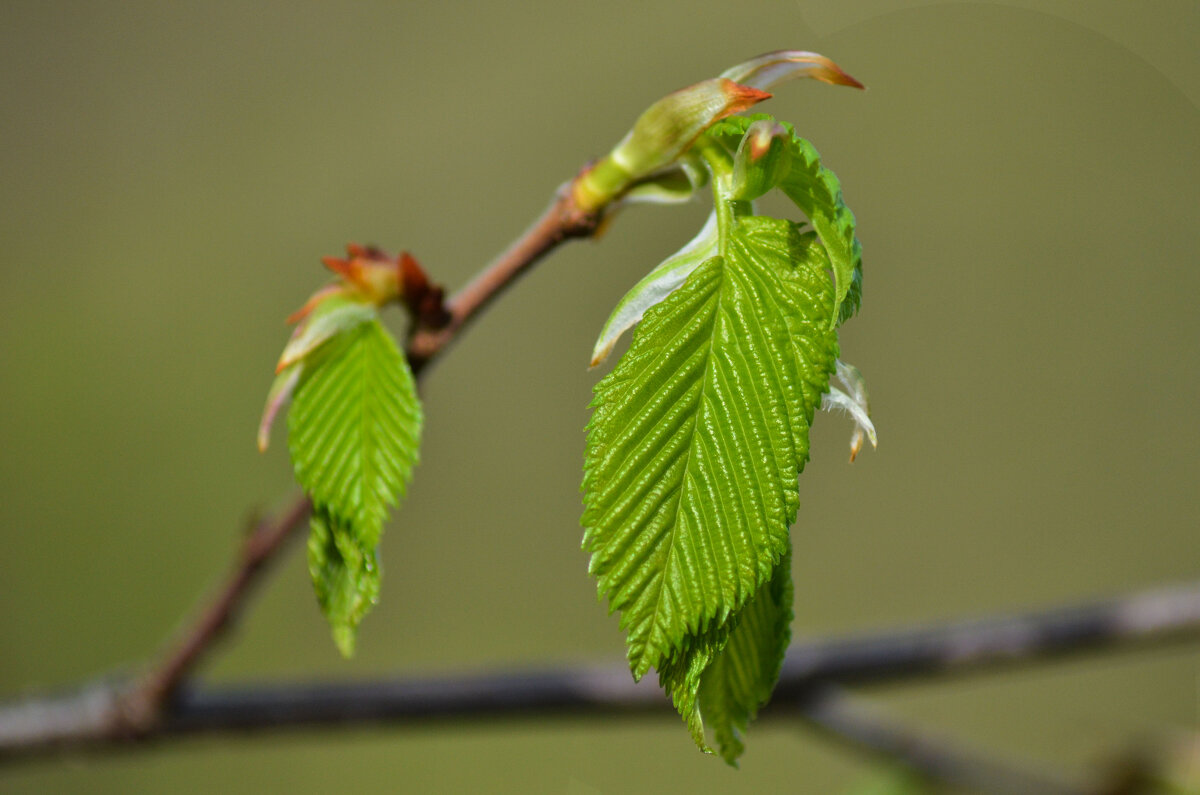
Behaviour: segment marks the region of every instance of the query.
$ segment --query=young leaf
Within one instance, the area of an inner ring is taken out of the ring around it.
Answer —
[[[729,764],[736,766],[736,761],[744,749],[741,737],[761,706],[766,704],[778,679],[789,639],[792,616],[792,585],[789,554],[782,558],[769,582],[739,611],[737,623],[730,633],[725,646],[702,674],[699,691],[699,708],[711,726],[722,756]]]
[[[714,211],[696,236],[680,250],[662,262],[632,288],[620,301],[602,330],[593,350],[591,366],[596,366],[606,358],[622,334],[641,320],[646,310],[660,302],[681,285],[690,273],[703,262],[717,253],[718,240],[717,219]]]
[[[754,200],[771,190],[790,172],[792,155],[791,133],[778,122],[768,119],[762,119],[751,124],[739,143],[735,154],[733,172],[731,176],[731,199]]]
[[[862,262],[862,250],[856,236],[854,215],[844,203],[839,180],[833,172],[823,167],[816,149],[807,140],[793,136],[792,170],[780,185],[781,190],[805,213],[824,245],[831,263],[837,288],[834,323],[839,324],[853,316],[861,304]]]
[[[696,734],[695,702],[701,673],[726,642],[731,616],[767,583],[789,547],[788,530],[799,507],[795,479],[808,457],[808,427],[826,389],[837,355],[833,287],[827,275],[828,259],[815,236],[786,221],[746,215],[722,230],[721,253],[697,267],[678,290],[646,312],[627,354],[596,388],[588,431],[584,484],[584,548],[592,555],[589,569],[628,633],[628,656],[635,679],[654,667]]]
[[[811,143],[795,135],[791,124],[781,123],[791,137],[791,168],[778,186],[808,218],[825,247],[833,270],[837,291],[835,324],[841,324],[856,312],[861,303],[862,263],[862,249],[856,237],[854,215],[844,203],[839,180],[834,173],[822,165],[818,153]],[[752,125],[761,121],[774,121],[769,115],[759,114],[749,117],[732,117],[719,122],[709,131],[708,136],[719,140],[732,151],[736,150]]]
[[[314,507],[308,544],[308,566],[317,599],[330,625],[335,643],[344,656],[351,657],[354,651],[357,626],[377,600],[380,588],[380,572],[374,547],[365,546],[352,527],[333,516],[325,509]]]
[[[345,654],[352,650],[354,629],[377,596],[379,571],[373,555],[389,510],[402,497],[416,462],[422,414],[409,366],[392,338],[376,318],[344,332],[317,352],[307,366],[289,415],[289,444],[296,477],[314,504],[309,561],[318,598],[334,629],[335,638]]]

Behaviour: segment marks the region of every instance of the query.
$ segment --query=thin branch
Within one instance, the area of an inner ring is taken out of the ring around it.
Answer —
[[[592,236],[597,230],[603,211],[585,212],[576,207],[569,190],[563,189],[537,220],[512,244],[448,301],[449,322],[438,328],[426,327],[416,328],[407,345],[407,356],[412,369],[418,374],[461,333],[463,329],[507,287],[539,260],[566,240]]]
[[[311,504],[306,497],[301,496],[277,518],[260,522],[242,544],[239,556],[229,576],[195,621],[163,655],[159,663],[120,699],[112,718],[121,725],[121,731],[135,734],[145,732],[158,721],[163,706],[204,655],[232,624],[250,592],[270,562],[309,515]]]
[[[899,723],[872,704],[846,693],[838,687],[823,686],[793,703],[807,723],[841,744],[900,763],[930,780],[989,795],[1085,795],[1089,790],[1077,784],[1061,780],[1056,775],[1021,765],[999,761],[958,745],[942,737],[935,737]]]
[[[653,684],[633,685],[624,666],[430,679],[412,678],[361,683],[242,686],[180,689],[156,725],[139,735],[144,739],[165,739],[177,735],[239,731],[269,731],[336,724],[424,725],[436,721],[543,718],[548,716],[609,717],[665,713],[670,707]],[[838,683],[898,682],[936,675],[1037,663],[1069,655],[1200,638],[1200,581],[1064,608],[793,644],[772,702],[785,708],[810,695],[816,686]],[[121,694],[120,684],[98,683],[76,694],[0,708],[0,760],[55,750],[129,744],[130,735],[94,717]]]
[[[158,731],[170,699],[220,637],[228,630],[252,588],[289,540],[303,525],[312,507],[308,499],[301,494],[275,519],[261,522],[243,544],[230,574],[193,621],[139,681],[115,689],[107,684],[90,687],[80,695],[77,714],[59,704],[30,704],[18,711],[4,714],[13,721],[0,726],[0,749],[20,747],[34,726],[43,726],[52,745],[56,737],[69,744],[81,738],[136,738]],[[569,190],[564,189],[531,227],[446,304],[443,312],[426,306],[423,312],[415,312],[416,324],[406,352],[417,377],[493,300],[536,262],[566,240],[593,235],[606,208],[586,212],[576,207]],[[428,317],[437,317],[437,324],[425,322]]]

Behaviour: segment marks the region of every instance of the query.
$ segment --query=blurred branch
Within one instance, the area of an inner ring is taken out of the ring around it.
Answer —
[[[307,497],[301,496],[275,520],[262,520],[243,542],[238,559],[224,584],[201,612],[197,619],[162,656],[161,660],[117,700],[110,717],[115,729],[128,734],[139,734],[148,730],[159,720],[163,706],[204,655],[233,623],[242,605],[270,562],[309,515],[311,505]]]
[[[669,706],[654,685],[634,685],[623,665],[601,668],[349,683],[179,688],[165,705],[157,722],[132,733],[118,706],[131,690],[121,683],[97,682],[74,694],[0,707],[0,761],[52,751],[130,745],[137,739],[165,739],[178,736],[350,724],[427,724],[438,721],[541,718],[546,716],[615,717],[667,713]],[[1200,581],[1062,608],[793,644],[767,714],[790,713],[820,685],[873,682],[896,682],[968,671],[1039,663],[1068,655],[1200,638]]]
[[[1045,661],[1056,657],[1140,644],[1200,638],[1200,580],[1188,583],[1151,589],[1112,598],[1009,615],[943,623],[923,627],[871,633],[834,640],[794,644],[784,665],[784,681],[854,683],[929,677],[1032,660]]]
[[[900,763],[929,780],[988,795],[1084,795],[1092,791],[1080,785],[1061,780],[1050,773],[995,760],[943,738],[920,732],[898,723],[874,705],[846,693],[839,687],[823,686],[794,702],[795,707],[809,724],[841,744]]]

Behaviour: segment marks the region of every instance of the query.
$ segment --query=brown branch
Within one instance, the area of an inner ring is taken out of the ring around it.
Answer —
[[[308,516],[312,504],[301,494],[277,519],[260,522],[243,544],[231,573],[198,615],[146,674],[129,686],[96,685],[79,696],[79,713],[49,703],[44,710],[34,705],[21,713],[5,713],[11,720],[0,728],[0,747],[11,749],[21,745],[31,726],[41,725],[46,733],[43,742],[68,744],[93,738],[137,738],[161,731],[170,699],[232,623],[254,585]],[[407,348],[408,360],[417,376],[515,279],[565,240],[593,235],[605,208],[585,212],[576,207],[569,189],[561,190],[543,215],[519,238],[444,306],[411,306],[415,326]],[[440,298],[440,289],[429,285],[419,265],[409,255],[401,255],[406,281],[421,282],[423,299]]]
[[[141,739],[163,740],[184,735],[246,731],[269,732],[305,727],[354,724],[425,725],[436,722],[490,719],[516,720],[557,716],[607,718],[669,713],[669,703],[651,683],[633,684],[624,665],[608,667],[429,679],[179,689],[156,725],[141,734]],[[1043,662],[1068,655],[1200,638],[1200,581],[1063,608],[792,644],[767,715],[792,713],[818,687],[832,684],[910,681],[914,679]],[[98,682],[77,693],[0,707],[0,761],[60,750],[132,746],[130,733],[118,731],[107,717],[124,692],[120,683]]]
[[[542,215],[504,252],[494,260],[448,302],[449,322],[440,327],[418,326],[408,342],[407,355],[414,372],[418,374],[460,334],[462,330],[508,286],[540,259],[566,240],[592,236],[597,230],[604,210],[588,212],[579,209],[573,201],[570,190],[563,188]]]
[[[228,578],[193,623],[163,655],[160,661],[117,701],[113,715],[115,731],[136,735],[147,733],[160,720],[164,705],[205,654],[231,625],[247,597],[269,563],[309,515],[311,504],[306,497],[301,496],[276,519],[260,521],[242,545],[239,556]]]

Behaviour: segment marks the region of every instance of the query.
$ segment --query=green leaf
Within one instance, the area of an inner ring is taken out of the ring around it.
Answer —
[[[778,123],[768,118],[751,123],[739,143],[734,156],[734,165],[731,177],[731,199],[754,200],[777,186],[791,172],[792,150],[791,132]]]
[[[717,254],[718,246],[718,229],[715,211],[709,217],[699,233],[680,250],[662,262],[632,288],[618,303],[602,330],[593,350],[591,366],[595,366],[606,358],[622,334],[641,320],[646,310],[660,302],[683,283],[689,274],[704,261]]]
[[[289,415],[289,444],[296,477],[314,504],[309,562],[319,602],[334,628],[339,647],[346,653],[352,650],[354,629],[377,596],[379,572],[374,553],[389,511],[402,497],[417,459],[422,413],[411,372],[396,343],[375,318],[338,335],[309,358]]]
[[[596,386],[588,432],[584,482],[584,549],[591,553],[590,571],[628,634],[628,657],[635,679],[654,667],[695,734],[700,721],[695,706],[701,674],[725,644],[736,613],[767,583],[789,548],[788,531],[799,505],[795,479],[808,457],[808,430],[837,358],[833,285],[828,275],[829,261],[816,236],[785,220],[748,216],[723,221],[720,252],[696,268],[681,287],[646,312],[629,349],[612,372]]]
[[[862,249],[856,237],[856,225],[854,215],[844,203],[840,183],[835,174],[823,166],[818,153],[811,143],[796,135],[791,124],[781,123],[791,136],[792,159],[790,171],[778,186],[807,217],[823,243],[830,260],[837,289],[835,324],[841,324],[856,313],[861,303],[862,267]],[[719,140],[731,151],[736,151],[750,126],[759,121],[775,121],[768,114],[757,114],[747,117],[731,117],[719,122],[708,132],[708,136]]]
[[[770,581],[739,611],[737,623],[730,633],[725,646],[702,674],[699,691],[700,711],[711,726],[722,757],[733,766],[744,749],[741,737],[761,706],[767,703],[778,679],[790,635],[793,593],[789,554],[781,559]]]
[[[378,317],[377,309],[370,304],[336,292],[340,287],[327,288],[327,293],[306,318],[299,324],[284,350],[277,367],[278,372],[304,359],[332,338],[355,327]]]
[[[832,265],[837,291],[835,323],[840,324],[856,313],[861,303],[862,264],[862,250],[855,233],[855,218],[843,201],[839,179],[832,172],[822,166],[816,149],[806,140],[793,136],[793,168],[779,187],[808,217],[825,247]]]
[[[349,525],[339,521],[322,508],[314,508],[308,545],[308,565],[318,602],[330,623],[335,643],[344,656],[351,657],[354,652],[357,625],[377,600],[380,588],[380,571],[374,547],[364,547],[357,534]]]

